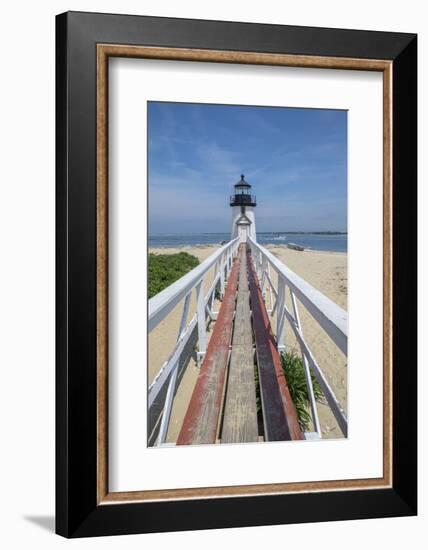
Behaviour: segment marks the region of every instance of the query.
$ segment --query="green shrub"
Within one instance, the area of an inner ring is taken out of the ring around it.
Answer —
[[[281,353],[281,359],[283,371],[285,376],[292,400],[295,406],[296,411],[301,430],[306,432],[309,428],[311,420],[311,415],[309,411],[310,402],[302,358],[293,351],[289,352]],[[323,397],[321,387],[311,371],[311,376],[315,399],[320,402]]]
[[[181,252],[174,254],[156,254],[150,253],[148,259],[148,293],[149,299],[170,285],[184,275],[199,265],[199,260],[194,256],[185,252]]]
[[[257,365],[255,365],[254,368],[254,378],[255,382],[256,398],[256,407],[257,413],[258,415],[261,411],[261,396],[260,391],[259,374]]]

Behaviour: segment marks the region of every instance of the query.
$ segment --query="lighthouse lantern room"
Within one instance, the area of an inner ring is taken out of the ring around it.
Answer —
[[[251,185],[245,181],[243,173],[240,180],[234,185],[234,191],[230,198],[230,205],[232,208],[232,223],[231,238],[234,239],[239,236],[241,242],[246,242],[249,236],[256,240],[255,212],[256,202],[256,197],[251,194]]]

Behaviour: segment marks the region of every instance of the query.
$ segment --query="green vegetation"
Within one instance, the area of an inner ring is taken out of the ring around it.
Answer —
[[[260,389],[259,376],[258,369],[257,365],[254,365],[254,375],[256,394],[256,402],[257,414],[259,415],[261,412],[261,400]]]
[[[311,416],[309,409],[310,403],[303,363],[302,359],[293,351],[289,352],[281,353],[281,359],[283,371],[285,376],[292,400],[295,406],[301,430],[306,431],[310,428]],[[323,397],[322,391],[320,386],[311,371],[311,376],[315,399],[320,402]]]
[[[185,252],[173,254],[156,254],[150,253],[148,260],[148,290],[149,298],[151,298],[197,266],[199,265],[199,261],[196,257]]]

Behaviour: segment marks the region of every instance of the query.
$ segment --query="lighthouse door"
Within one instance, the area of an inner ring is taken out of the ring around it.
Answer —
[[[246,226],[244,225],[239,225],[239,232],[240,242],[246,242]]]
[[[240,241],[244,243],[247,242],[249,234],[250,224],[242,222],[238,224],[238,234]]]

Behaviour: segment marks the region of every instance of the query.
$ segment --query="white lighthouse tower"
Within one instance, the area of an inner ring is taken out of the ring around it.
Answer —
[[[244,180],[244,175],[241,175],[241,180],[234,185],[234,191],[230,198],[230,205],[232,208],[232,223],[231,238],[234,239],[239,236],[240,238],[240,242],[246,242],[249,236],[256,240],[255,210],[256,204],[256,197],[251,194],[251,185]]]

